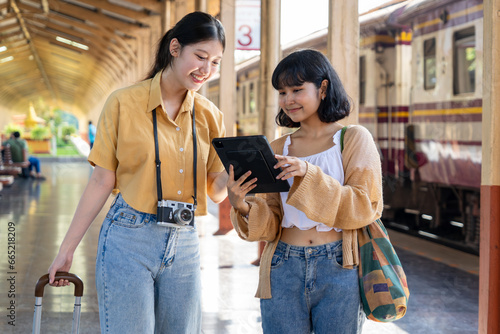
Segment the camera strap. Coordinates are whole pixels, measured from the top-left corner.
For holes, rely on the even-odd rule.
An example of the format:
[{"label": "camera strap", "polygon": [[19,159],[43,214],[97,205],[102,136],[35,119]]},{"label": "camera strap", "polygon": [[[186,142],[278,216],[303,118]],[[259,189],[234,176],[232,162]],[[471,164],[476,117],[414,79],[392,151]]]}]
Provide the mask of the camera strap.
[{"label": "camera strap", "polygon": [[[155,151],[156,174],[157,186],[157,190],[158,202],[162,201],[163,195],[162,197],[161,174],[161,162],[159,156],[159,150],[157,130],[157,123],[156,108],[152,111],[154,131]],[[193,150],[193,172],[194,176],[193,178],[194,194],[193,198],[194,202],[194,207],[196,210],[197,204],[197,197],[196,199],[197,191],[197,142],[196,137],[195,114],[194,102],[193,100],[192,121]]]}]

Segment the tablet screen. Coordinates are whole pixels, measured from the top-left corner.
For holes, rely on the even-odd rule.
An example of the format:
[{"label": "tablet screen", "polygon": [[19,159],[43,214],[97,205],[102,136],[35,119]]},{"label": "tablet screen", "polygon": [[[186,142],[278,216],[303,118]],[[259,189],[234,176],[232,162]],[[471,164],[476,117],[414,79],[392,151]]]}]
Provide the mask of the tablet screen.
[{"label": "tablet screen", "polygon": [[[256,177],[261,182],[267,183],[274,182],[272,172],[262,154],[261,151],[253,150],[244,150],[242,151],[230,151],[226,152],[229,164],[232,164],[234,167],[235,179],[237,179],[249,170],[253,172],[250,178]],[[242,165],[241,162],[246,163]]]},{"label": "tablet screen", "polygon": [[248,193],[252,193],[287,192],[290,188],[289,182],[276,179],[276,177],[281,171],[281,169],[274,169],[274,165],[277,163],[272,150],[265,136],[259,135],[255,136],[248,136],[217,138],[213,139],[212,143],[226,170],[229,174],[229,166],[233,164],[235,176],[235,181],[245,173],[250,170],[252,173],[249,179],[257,177],[257,186]]}]

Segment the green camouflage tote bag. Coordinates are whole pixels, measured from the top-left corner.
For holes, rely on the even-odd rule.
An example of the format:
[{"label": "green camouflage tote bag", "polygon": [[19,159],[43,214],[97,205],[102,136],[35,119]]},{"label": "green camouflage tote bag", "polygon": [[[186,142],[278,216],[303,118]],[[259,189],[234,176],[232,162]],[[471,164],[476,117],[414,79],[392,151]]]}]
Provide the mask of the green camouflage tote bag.
[{"label": "green camouflage tote bag", "polygon": [[380,322],[391,322],[401,318],[406,314],[408,299],[410,294],[405,273],[398,257],[389,239],[387,232],[379,218],[376,221],[369,225],[358,230],[358,240],[360,260],[359,271],[359,275],[360,293],[364,311],[368,319]]},{"label": "green camouflage tote bag", "polygon": [[[368,319],[379,322],[391,322],[401,318],[406,314],[408,300],[410,295],[408,287],[407,280],[399,259],[391,243],[387,232],[381,220],[378,219],[374,222],[358,230],[358,241],[360,261],[359,270],[359,276],[360,294],[364,311]],[[341,134],[341,138],[340,142],[342,151],[344,147],[343,137],[348,127],[343,127]]]}]

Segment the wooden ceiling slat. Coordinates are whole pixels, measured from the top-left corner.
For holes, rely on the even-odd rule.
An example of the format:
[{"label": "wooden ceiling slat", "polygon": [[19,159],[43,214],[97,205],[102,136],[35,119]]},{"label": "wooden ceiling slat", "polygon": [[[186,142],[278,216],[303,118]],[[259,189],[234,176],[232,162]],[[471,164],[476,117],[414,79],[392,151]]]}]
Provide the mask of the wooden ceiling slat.
[{"label": "wooden ceiling slat", "polygon": [[44,40],[50,44],[55,45],[60,47],[82,55],[84,54],[89,55],[95,57],[99,54],[99,50],[92,48],[92,45],[88,45],[90,49],[84,50],[80,48],[76,47],[72,45],[57,41],[55,38],[56,35],[54,33],[44,30],[42,30],[31,27],[30,30],[32,31],[34,38],[39,38]]},{"label": "wooden ceiling slat", "polygon": [[47,65],[47,69],[50,70],[55,69],[59,72],[63,73],[68,72],[69,74],[70,72],[73,77],[86,74],[82,71],[82,67],[91,64],[86,64],[82,62],[81,64],[75,65],[70,65],[67,63],[53,61]]},{"label": "wooden ceiling slat", "polygon": [[22,52],[28,50],[29,52],[29,47],[27,43],[26,44],[14,47],[7,47],[7,50],[0,53],[0,57],[4,59],[4,55],[10,55],[14,56],[16,54],[14,53]]},{"label": "wooden ceiling slat", "polygon": [[96,28],[85,23],[82,23],[70,20],[64,17],[53,13],[48,13],[49,20],[53,20],[62,22],[87,31],[95,35],[102,37],[107,43],[114,44],[112,40],[115,40],[118,47],[126,53],[129,57],[129,61],[135,61],[136,55],[128,44],[119,36],[110,32],[109,30],[104,28],[102,29]]},{"label": "wooden ceiling slat", "polygon": [[[87,52],[82,50],[86,54],[91,55],[95,58],[97,62],[100,62],[107,65],[108,70],[111,70],[113,75],[116,80],[119,80],[124,69],[118,64],[105,57],[100,56],[97,51],[93,51],[92,52],[90,48]],[[56,45],[60,46],[69,50],[73,50],[79,52],[80,52],[80,49],[57,41],[46,36],[52,34],[37,30],[38,35],[37,36],[44,39],[50,43]]]},{"label": "wooden ceiling slat", "polygon": [[[154,0],[127,0],[127,1],[144,7],[153,12],[157,13],[161,13],[162,7],[162,1]],[[169,0],[165,0],[167,1]]]},{"label": "wooden ceiling slat", "polygon": [[15,13],[14,13],[10,11],[8,12],[4,15],[2,16],[0,13],[0,19],[4,22],[11,19],[15,19],[16,17]]},{"label": "wooden ceiling slat", "polygon": [[10,56],[14,57],[14,61],[20,61],[26,59],[28,59],[31,55],[32,57],[31,51],[27,50],[24,51],[15,53],[16,54],[11,54],[1,55],[0,58],[7,58],[5,57]]},{"label": "wooden ceiling slat", "polygon": [[8,30],[16,28],[16,29],[20,30],[19,24],[17,22],[15,23],[3,26],[0,26],[0,33],[5,32],[3,31],[8,31]]},{"label": "wooden ceiling slat", "polygon": [[14,57],[14,60],[0,64],[0,73],[4,74],[3,73],[8,71],[12,69],[16,69],[20,72],[18,73],[23,73],[23,70],[32,70],[31,66],[35,69],[37,69],[36,65],[34,62],[25,60],[22,58],[18,59]]},{"label": "wooden ceiling slat", "polygon": [[34,75],[33,77],[29,77],[19,76],[12,78],[9,79],[9,87],[13,88],[14,89],[21,87],[23,88],[34,84],[43,83],[43,80],[41,76],[38,76]]},{"label": "wooden ceiling slat", "polygon": [[57,0],[48,0],[50,9],[64,14],[70,16],[77,17],[84,21],[88,20],[98,25],[102,25],[109,28],[121,30],[129,32],[132,29],[138,26],[133,24],[125,22],[121,20],[115,19],[100,13],[97,13],[88,9],[75,5],[67,3]]},{"label": "wooden ceiling slat", "polygon": [[0,35],[0,42],[3,43],[4,43],[9,39],[15,36],[22,36],[22,38],[24,38],[23,33],[20,28],[18,31],[14,31],[9,33],[3,34]]},{"label": "wooden ceiling slat", "polygon": [[90,5],[94,7],[116,13],[137,21],[145,27],[150,27],[150,20],[149,22],[150,17],[153,13],[149,11],[147,13],[145,10],[141,11],[137,11],[130,9],[124,7],[116,4],[111,3],[106,0],[79,0],[79,1]]},{"label": "wooden ceiling slat", "polygon": [[[115,61],[126,67],[129,63],[127,58],[123,54],[122,50],[117,47],[116,45],[105,40],[99,35],[87,35],[79,31],[68,28],[57,24],[47,20],[45,21],[38,21],[47,27],[78,37],[82,39],[86,39],[89,41],[84,41],[78,42],[84,44],[89,44],[94,45],[100,50],[107,53],[110,49],[112,52],[108,55]],[[28,22],[33,22],[30,20],[25,20]],[[116,58],[120,57],[121,59]]]},{"label": "wooden ceiling slat", "polygon": [[[38,21],[36,23],[30,19],[25,20],[30,28],[32,27],[35,29],[44,29],[45,32],[54,34],[55,36],[59,36],[73,41],[85,45],[89,44],[87,39],[92,36],[89,36],[81,33],[67,28],[59,25],[52,24],[48,22],[42,22]],[[42,25],[43,27],[38,26]]]},{"label": "wooden ceiling slat", "polygon": [[[25,73],[20,72],[17,70],[13,70],[9,71],[6,71],[5,74],[3,70],[2,73],[2,77],[8,85],[11,81],[16,80],[19,78],[21,78],[25,77]],[[33,71],[34,74],[33,75],[34,77],[41,78],[41,76],[40,74]]]},{"label": "wooden ceiling slat", "polygon": [[[86,57],[85,56],[82,52],[81,52],[77,50],[69,49],[64,46],[59,47],[55,48],[53,44],[50,43],[54,40],[45,38],[35,39],[34,43],[38,49],[42,49],[47,52],[53,52],[75,60],[80,60]],[[92,54],[91,53],[90,58],[94,58]]]}]

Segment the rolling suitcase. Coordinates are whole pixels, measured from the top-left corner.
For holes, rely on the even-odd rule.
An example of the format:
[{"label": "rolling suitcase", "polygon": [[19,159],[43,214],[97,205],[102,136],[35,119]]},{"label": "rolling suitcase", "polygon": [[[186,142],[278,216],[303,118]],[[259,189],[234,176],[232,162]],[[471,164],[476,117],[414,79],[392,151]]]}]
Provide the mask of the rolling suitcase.
[{"label": "rolling suitcase", "polygon": [[[71,333],[76,334],[79,332],[80,317],[81,305],[81,298],[83,294],[83,290],[84,286],[82,280],[77,276],[73,274],[65,272],[57,272],[55,278],[56,280],[63,279],[67,280],[72,283],[73,283],[75,287],[74,292],[75,300],[73,316],[72,329]],[[42,299],[44,291],[44,287],[49,283],[49,276],[50,275],[46,274],[39,279],[36,285],[35,292],[35,303],[33,323],[33,334],[39,334],[40,332],[41,319],[42,307]]]}]

